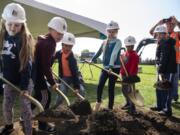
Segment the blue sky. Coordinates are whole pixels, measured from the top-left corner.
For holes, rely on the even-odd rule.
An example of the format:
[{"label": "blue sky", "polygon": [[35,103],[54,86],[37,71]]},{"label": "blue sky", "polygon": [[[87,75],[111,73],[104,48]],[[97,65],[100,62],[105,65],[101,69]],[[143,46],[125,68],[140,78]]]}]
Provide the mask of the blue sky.
[{"label": "blue sky", "polygon": [[[125,37],[129,35],[135,36],[138,43],[142,39],[146,37],[151,37],[149,33],[150,28],[162,18],[167,18],[173,15],[180,21],[180,0],[38,0],[50,4],[57,6],[62,9],[68,10],[68,11],[94,19],[102,22],[107,23],[111,20],[117,21],[120,26],[120,30],[118,36],[123,43]],[[81,50],[86,49],[96,52],[100,46],[101,40],[85,38],[76,38],[76,44],[73,49],[74,53],[80,54]],[[142,59],[149,58],[154,58],[155,50],[155,45],[151,45],[146,47],[142,55]]]}]

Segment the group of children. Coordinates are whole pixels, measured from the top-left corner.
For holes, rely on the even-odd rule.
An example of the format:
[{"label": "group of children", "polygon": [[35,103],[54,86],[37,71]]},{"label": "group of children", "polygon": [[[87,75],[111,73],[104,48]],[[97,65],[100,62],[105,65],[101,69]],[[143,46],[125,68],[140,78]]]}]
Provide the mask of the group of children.
[{"label": "group of children", "polygon": [[[26,20],[26,14],[24,9],[21,5],[14,3],[10,3],[4,8],[0,28],[0,45],[3,77],[5,78],[15,85],[21,88],[22,92],[20,97],[21,107],[21,115],[24,121],[25,133],[27,135],[32,135],[32,125],[31,127],[32,110],[36,107],[31,106],[30,102],[22,95],[26,93],[30,95],[34,88],[34,97],[41,103],[45,110],[49,108],[51,101],[51,91],[55,90],[59,87],[58,83],[53,76],[52,65],[55,59],[57,59],[59,64],[59,77],[69,84],[73,84],[75,90],[84,96],[84,92],[80,85],[80,81],[78,77],[78,69],[77,62],[72,51],[72,48],[75,44],[75,38],[73,34],[67,32],[67,25],[65,20],[59,17],[55,17],[50,20],[48,24],[48,34],[38,36],[36,44],[33,38],[27,27]],[[109,97],[108,109],[113,109],[114,101],[114,90],[117,77],[110,73],[113,72],[121,75],[122,79],[128,76],[137,75],[138,69],[139,57],[133,49],[136,42],[135,38],[132,36],[128,36],[124,41],[127,50],[123,55],[121,52],[122,43],[117,37],[119,27],[118,23],[111,21],[107,26],[106,30],[107,32],[107,39],[102,44],[99,50],[92,59],[92,62],[102,54],[103,54],[103,67],[109,71],[109,72],[102,70],[97,88],[97,101],[95,107],[95,111],[98,111],[102,102],[102,93],[106,80],[109,79],[108,87]],[[156,28],[155,33],[157,33],[158,45],[156,57],[157,57],[158,73],[171,81],[176,70],[175,52],[174,47],[175,42],[173,39],[165,37],[165,29],[162,25]],[[5,122],[5,126],[1,134],[7,134],[13,131],[13,107],[16,95],[18,94],[12,87],[7,84],[4,85],[3,114]],[[166,111],[167,115],[172,115],[171,103],[171,99],[169,96],[172,91],[158,91],[157,89],[158,108],[156,109]],[[136,84],[130,84],[124,83],[122,86],[122,91],[126,99],[126,103],[121,109],[129,109],[132,114],[136,113],[135,106],[128,96],[128,94],[134,86]],[[47,123],[39,121],[39,129],[49,133],[55,132],[55,128]],[[67,94],[68,90],[67,86],[61,82],[60,89],[64,94]],[[57,52],[55,51],[56,45],[60,40],[62,43],[62,49]],[[62,97],[58,96],[56,102],[56,106],[59,106],[63,101]],[[167,98],[167,108],[164,103]],[[124,63],[124,67],[120,66]],[[48,89],[50,85],[51,90]]]},{"label": "group of children", "polygon": [[[48,24],[48,32],[46,35],[42,35],[38,36],[36,43],[28,29],[26,22],[26,14],[24,8],[19,4],[14,3],[10,3],[5,7],[3,11],[2,16],[0,27],[0,40],[1,60],[2,64],[1,69],[2,69],[3,77],[21,89],[20,99],[21,105],[21,116],[23,120],[24,128],[25,135],[32,135],[33,130],[31,121],[32,117],[32,111],[36,106],[31,105],[30,101],[23,96],[25,94],[31,95],[33,89],[34,91],[34,97],[41,103],[45,110],[49,108],[51,101],[51,91],[55,90],[59,87],[59,83],[54,79],[52,69],[53,60],[58,59],[59,65],[59,75],[63,80],[69,84],[73,84],[76,91],[82,94],[80,87],[80,82],[78,76],[79,73],[76,60],[71,50],[75,42],[75,38],[73,34],[67,32],[67,23],[63,18],[59,17],[55,17],[50,20]],[[10,134],[14,130],[13,126],[13,108],[15,99],[18,94],[9,84],[4,84],[3,110],[3,114],[5,125],[0,134]],[[45,122],[38,121],[39,129],[45,132],[50,133],[56,132],[55,127]],[[55,53],[56,47],[56,43],[62,40],[62,48],[59,52]],[[61,90],[67,95],[67,87],[63,84],[61,84]],[[58,96],[57,100],[56,105],[60,105],[62,102],[62,98]]]}]

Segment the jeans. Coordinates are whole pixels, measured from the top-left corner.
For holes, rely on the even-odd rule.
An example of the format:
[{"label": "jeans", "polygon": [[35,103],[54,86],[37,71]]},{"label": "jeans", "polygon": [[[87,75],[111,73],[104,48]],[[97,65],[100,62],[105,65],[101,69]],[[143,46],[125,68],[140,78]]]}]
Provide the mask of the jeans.
[{"label": "jeans", "polygon": [[179,98],[178,91],[178,85],[180,70],[180,64],[177,64],[177,72],[174,77],[173,87],[172,92],[173,90],[172,94],[172,98],[175,100],[177,100]]},{"label": "jeans", "polygon": [[128,92],[129,94],[132,90],[132,87],[135,87],[135,84],[131,84],[134,86],[130,87],[132,86],[130,85],[123,84],[122,87],[122,92],[126,100],[126,105],[129,105],[130,107],[130,112],[134,112],[135,110],[135,106],[131,101],[128,96]]},{"label": "jeans", "polygon": [[[66,96],[68,92],[68,87],[62,82],[61,81],[60,89]],[[73,82],[73,78],[71,77],[63,77],[62,79],[69,85],[71,85]],[[62,104],[63,100],[64,100],[62,96],[58,95],[56,101],[55,105],[56,104],[55,106],[60,106],[58,105]],[[85,94],[85,89],[83,85],[81,84],[80,83],[80,87],[79,91],[80,95],[82,95],[84,98]]]},{"label": "jeans", "polygon": [[[168,90],[164,90],[156,89],[157,102],[157,106],[158,110],[165,110],[169,113],[173,113],[172,112],[171,104],[172,100],[173,87]],[[171,82],[173,85],[174,81],[174,78],[175,74],[170,73],[166,73],[168,74],[165,74],[165,78]]]}]

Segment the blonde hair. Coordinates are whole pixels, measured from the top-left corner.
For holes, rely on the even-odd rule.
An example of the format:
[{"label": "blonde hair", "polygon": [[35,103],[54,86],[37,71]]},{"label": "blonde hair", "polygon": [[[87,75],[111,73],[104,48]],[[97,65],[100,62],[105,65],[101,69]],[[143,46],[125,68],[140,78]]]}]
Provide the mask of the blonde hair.
[{"label": "blonde hair", "polygon": [[[24,23],[22,29],[20,33],[22,40],[22,44],[21,49],[19,55],[20,67],[19,71],[21,71],[26,67],[29,60],[29,59],[34,60],[34,47],[35,43],[32,35],[29,31],[28,27],[27,27],[26,23]],[[5,25],[5,20],[1,19],[0,26],[0,52],[1,52],[3,48],[3,44],[6,32]]]}]

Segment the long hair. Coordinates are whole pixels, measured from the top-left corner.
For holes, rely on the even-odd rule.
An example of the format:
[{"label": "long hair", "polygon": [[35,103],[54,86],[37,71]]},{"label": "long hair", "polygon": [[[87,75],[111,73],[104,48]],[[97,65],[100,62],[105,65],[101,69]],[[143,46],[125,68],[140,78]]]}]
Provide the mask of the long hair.
[{"label": "long hair", "polygon": [[[33,62],[34,58],[34,46],[35,44],[32,34],[30,33],[26,23],[24,23],[20,33],[22,40],[22,44],[21,49],[19,55],[20,66],[19,71],[21,71],[26,67],[29,60],[31,59]],[[1,52],[3,48],[3,44],[6,31],[5,26],[5,20],[1,19],[0,26],[0,52]]]}]

